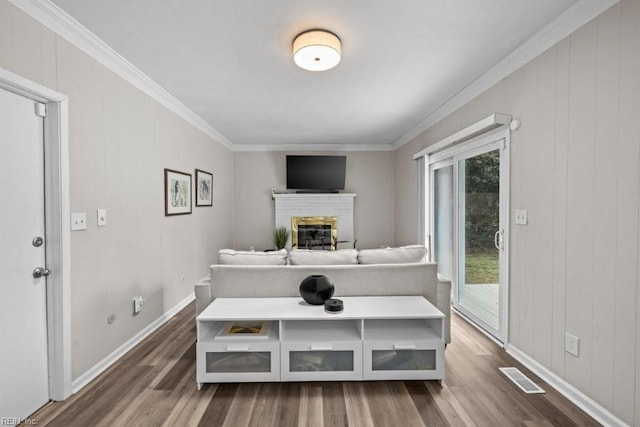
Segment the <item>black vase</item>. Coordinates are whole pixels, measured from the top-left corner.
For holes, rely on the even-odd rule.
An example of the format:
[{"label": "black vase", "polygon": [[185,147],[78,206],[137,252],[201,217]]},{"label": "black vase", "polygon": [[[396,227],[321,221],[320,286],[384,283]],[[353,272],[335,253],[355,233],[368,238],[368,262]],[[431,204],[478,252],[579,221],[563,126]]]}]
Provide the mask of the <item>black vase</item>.
[{"label": "black vase", "polygon": [[326,276],[322,275],[310,275],[301,282],[299,289],[300,294],[307,303],[314,305],[323,305],[325,301],[333,296],[334,290],[334,286]]}]

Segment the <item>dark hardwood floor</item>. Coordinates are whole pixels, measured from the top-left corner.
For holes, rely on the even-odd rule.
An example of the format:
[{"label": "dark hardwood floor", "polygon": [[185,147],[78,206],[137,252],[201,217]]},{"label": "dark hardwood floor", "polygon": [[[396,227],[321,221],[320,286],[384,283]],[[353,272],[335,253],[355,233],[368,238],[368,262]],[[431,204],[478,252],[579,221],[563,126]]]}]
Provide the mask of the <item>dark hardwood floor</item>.
[{"label": "dark hardwood floor", "polygon": [[[66,401],[50,403],[29,418],[41,426],[204,426],[422,426],[590,426],[599,424],[522,366],[496,345],[455,314],[452,320],[452,343],[446,348],[446,379],[442,385],[433,381],[413,381],[207,384],[197,392],[195,378],[195,331],[194,308],[192,303],[91,383]],[[504,366],[516,366],[545,389],[546,394],[525,395],[497,370]]]}]

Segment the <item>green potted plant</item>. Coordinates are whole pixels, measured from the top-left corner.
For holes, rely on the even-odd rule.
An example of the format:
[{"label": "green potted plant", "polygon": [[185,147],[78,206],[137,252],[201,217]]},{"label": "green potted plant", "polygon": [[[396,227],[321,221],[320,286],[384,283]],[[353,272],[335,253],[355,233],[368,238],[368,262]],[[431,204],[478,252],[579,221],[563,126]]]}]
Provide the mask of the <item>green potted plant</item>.
[{"label": "green potted plant", "polygon": [[276,248],[276,250],[280,250],[286,247],[290,234],[289,230],[286,227],[282,226],[278,227],[274,230],[273,237],[273,242]]}]

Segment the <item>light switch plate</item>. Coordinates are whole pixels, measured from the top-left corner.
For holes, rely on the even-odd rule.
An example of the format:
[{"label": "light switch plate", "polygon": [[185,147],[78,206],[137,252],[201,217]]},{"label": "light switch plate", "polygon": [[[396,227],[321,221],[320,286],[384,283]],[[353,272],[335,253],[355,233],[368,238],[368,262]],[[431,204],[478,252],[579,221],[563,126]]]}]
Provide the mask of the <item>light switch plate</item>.
[{"label": "light switch plate", "polygon": [[527,210],[516,210],[515,213],[515,224],[520,225],[527,225],[528,221],[528,214]]},{"label": "light switch plate", "polygon": [[97,224],[99,227],[102,226],[106,226],[107,224],[107,210],[105,209],[98,209],[97,212]]},{"label": "light switch plate", "polygon": [[71,231],[75,231],[84,230],[87,228],[87,222],[86,213],[72,213],[71,216]]}]

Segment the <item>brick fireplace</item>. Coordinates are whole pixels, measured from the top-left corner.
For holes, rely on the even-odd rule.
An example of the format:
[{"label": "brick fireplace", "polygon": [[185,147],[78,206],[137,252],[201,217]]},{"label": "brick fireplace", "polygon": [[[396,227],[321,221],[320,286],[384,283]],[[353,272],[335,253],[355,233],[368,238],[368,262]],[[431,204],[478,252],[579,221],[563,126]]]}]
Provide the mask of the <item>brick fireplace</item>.
[{"label": "brick fireplace", "polygon": [[[292,239],[295,231],[292,227],[292,218],[335,218],[336,222],[330,238],[327,241],[327,223],[321,229],[317,227],[312,236],[311,232],[315,227],[304,227],[310,230],[303,232],[303,238],[307,240],[302,244],[298,241],[298,248],[305,248],[308,241],[309,249],[322,249],[323,243],[326,250],[335,248],[335,242],[354,241],[354,202],[356,195],[352,193],[308,194],[283,193],[272,195],[275,202],[275,227],[283,226],[291,231]],[[322,235],[322,242],[318,242],[318,235]],[[291,241],[286,248],[291,249]]]}]

